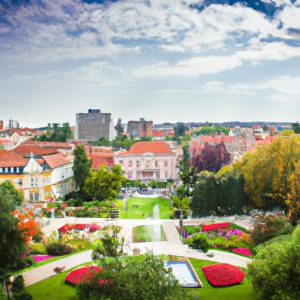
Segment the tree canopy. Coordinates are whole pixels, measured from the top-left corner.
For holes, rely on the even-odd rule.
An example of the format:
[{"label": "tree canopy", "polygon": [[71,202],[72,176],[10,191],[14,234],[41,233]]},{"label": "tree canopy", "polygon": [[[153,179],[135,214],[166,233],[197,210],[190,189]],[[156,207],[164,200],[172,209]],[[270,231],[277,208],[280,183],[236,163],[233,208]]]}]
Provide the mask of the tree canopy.
[{"label": "tree canopy", "polygon": [[186,127],[184,123],[180,122],[179,122],[174,126],[174,130],[175,136],[180,137],[180,136],[184,136],[185,132],[188,128]]},{"label": "tree canopy", "polygon": [[300,274],[300,225],[294,231],[291,240],[288,242],[282,243],[272,243],[266,246],[259,251],[253,261],[249,266],[249,273],[255,291],[261,299],[282,300],[289,300],[300,299],[300,286],[299,282]]},{"label": "tree canopy", "polygon": [[197,135],[207,135],[222,134],[228,135],[230,131],[230,129],[226,127],[220,126],[203,126],[198,132],[197,130]]},{"label": "tree canopy", "polygon": [[79,187],[81,191],[83,190],[85,181],[86,179],[89,175],[91,167],[91,161],[87,156],[84,145],[78,145],[74,151],[74,166],[73,164],[74,179],[77,187]]},{"label": "tree canopy", "polygon": [[241,171],[245,179],[245,191],[249,196],[254,206],[264,209],[271,209],[277,206],[285,209],[288,213],[289,218],[291,222],[295,223],[300,216],[300,137],[296,136],[291,136],[288,138],[280,137],[270,144],[265,146],[259,147],[255,153],[245,155],[241,162],[236,163],[235,167]]},{"label": "tree canopy", "polygon": [[95,198],[99,200],[106,200],[113,199],[117,197],[119,192],[122,185],[126,180],[122,173],[122,168],[118,165],[113,166],[111,170],[106,166],[103,165],[96,171],[91,170],[88,176],[85,181],[84,188],[85,192],[91,197]]},{"label": "tree canopy", "polygon": [[65,142],[73,136],[73,134],[70,128],[69,123],[63,123],[62,126],[58,124],[55,124],[52,128],[49,124],[48,126],[47,133],[42,135],[35,138],[35,140],[40,141],[60,142]]}]

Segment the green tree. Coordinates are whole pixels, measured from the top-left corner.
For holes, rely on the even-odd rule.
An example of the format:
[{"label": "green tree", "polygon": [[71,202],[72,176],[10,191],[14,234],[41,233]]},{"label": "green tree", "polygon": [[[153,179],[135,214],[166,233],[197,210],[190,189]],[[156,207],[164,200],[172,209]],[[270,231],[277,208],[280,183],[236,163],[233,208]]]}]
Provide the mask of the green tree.
[{"label": "green tree", "polygon": [[16,270],[22,258],[22,255],[25,250],[25,239],[23,234],[18,228],[18,224],[19,220],[13,216],[11,212],[18,206],[21,204],[20,200],[20,196],[16,190],[12,191],[10,186],[7,182],[0,185],[0,208],[1,206],[0,215],[0,251],[1,255],[0,264],[0,283],[7,288],[6,282],[8,277],[11,272]]},{"label": "green tree", "polygon": [[102,166],[96,171],[90,171],[89,176],[85,179],[84,189],[87,194],[91,197],[95,198],[98,200],[106,200],[113,199],[117,197],[119,192],[122,185],[126,180],[122,173],[121,165],[114,165],[111,170],[106,166]]},{"label": "green tree", "polygon": [[296,123],[293,123],[292,126],[293,131],[297,134],[299,134],[300,132],[300,125],[297,121]]},{"label": "green tree", "polygon": [[121,118],[119,118],[115,127],[116,133],[117,131],[117,136],[120,137],[123,135],[124,129],[122,125],[122,121]]},{"label": "green tree", "polygon": [[122,227],[113,225],[111,226],[106,226],[104,229],[103,238],[102,236],[101,240],[97,240],[93,245],[93,249],[92,258],[95,259],[99,258],[103,256],[116,257],[122,255],[123,255],[124,239],[124,237],[120,238],[119,239],[119,234],[121,230]]},{"label": "green tree", "polygon": [[126,260],[121,258],[107,261],[104,263],[102,271],[98,273],[89,281],[81,283],[78,288],[78,293],[81,299],[110,299],[121,300],[129,299],[134,300],[179,299],[183,299],[184,290],[180,288],[179,284],[172,273],[164,267],[164,264],[161,258],[149,254],[138,258],[129,256]]},{"label": "green tree", "polygon": [[179,122],[174,126],[174,130],[175,136],[180,137],[184,136],[185,132],[188,128],[183,124],[185,123]]},{"label": "green tree", "polygon": [[73,134],[69,125],[69,123],[63,123],[61,127],[59,124],[54,124],[52,128],[50,124],[48,124],[48,126],[47,133],[40,136],[35,137],[34,139],[38,141],[42,141],[59,142],[66,142],[68,138],[69,139],[72,138]]},{"label": "green tree", "polygon": [[74,179],[77,187],[82,191],[84,187],[84,184],[86,179],[89,175],[91,168],[91,161],[87,156],[84,145],[78,145],[74,151],[74,166],[73,164]]},{"label": "green tree", "polygon": [[112,145],[112,143],[107,139],[108,138],[102,137],[97,141],[89,141],[88,144],[92,146],[102,146],[107,147]]},{"label": "green tree", "polygon": [[259,251],[253,261],[249,266],[249,273],[255,292],[261,299],[282,300],[289,300],[300,299],[300,286],[299,282],[300,274],[300,227],[298,226],[294,231],[290,242],[282,243],[272,243],[266,246]]}]

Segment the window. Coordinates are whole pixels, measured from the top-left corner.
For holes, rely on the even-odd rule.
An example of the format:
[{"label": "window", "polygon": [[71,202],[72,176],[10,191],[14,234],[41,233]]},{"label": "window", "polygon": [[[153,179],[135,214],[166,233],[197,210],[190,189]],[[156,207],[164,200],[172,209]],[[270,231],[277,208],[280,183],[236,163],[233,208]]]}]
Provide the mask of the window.
[{"label": "window", "polygon": [[37,193],[35,193],[35,201],[39,201],[39,194]]},{"label": "window", "polygon": [[155,167],[158,167],[158,161],[155,161]]},{"label": "window", "polygon": [[136,167],[140,167],[140,162],[138,161],[136,161]]},{"label": "window", "polygon": [[166,180],[168,177],[168,173],[169,172],[165,171],[165,176]]},{"label": "window", "polygon": [[132,160],[129,160],[128,165],[130,167],[132,167],[133,163]]},{"label": "window", "polygon": [[1,174],[3,172],[3,168],[1,166],[0,171]]},{"label": "window", "polygon": [[165,167],[168,167],[168,161],[165,161],[164,164]]},{"label": "window", "polygon": [[123,160],[120,160],[119,163],[121,165],[123,165]]},{"label": "window", "polygon": [[16,173],[20,173],[20,171],[19,167],[16,167]]},{"label": "window", "polygon": [[12,166],[10,169],[11,174],[12,173],[14,173],[14,168]]},{"label": "window", "polygon": [[141,172],[136,172],[136,177],[137,179],[141,179]]},{"label": "window", "polygon": [[132,179],[132,172],[128,172],[127,174],[127,178],[130,179]]},{"label": "window", "polygon": [[8,173],[8,168],[6,166],[5,171],[5,173]]}]

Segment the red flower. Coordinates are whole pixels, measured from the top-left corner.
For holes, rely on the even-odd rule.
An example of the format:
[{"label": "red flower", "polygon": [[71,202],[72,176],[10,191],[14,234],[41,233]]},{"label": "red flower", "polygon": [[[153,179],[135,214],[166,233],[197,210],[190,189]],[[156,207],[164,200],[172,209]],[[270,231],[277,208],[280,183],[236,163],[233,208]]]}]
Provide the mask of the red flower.
[{"label": "red flower", "polygon": [[227,286],[236,284],[242,282],[243,279],[245,275],[240,269],[234,266],[227,264],[214,264],[216,265],[211,265],[203,267],[202,266],[202,270],[206,277],[209,282],[214,286]]},{"label": "red flower", "polygon": [[220,228],[227,227],[231,226],[231,223],[227,222],[223,222],[225,223],[219,223],[207,225],[203,224],[202,226],[202,230],[203,232],[208,231],[212,231]]},{"label": "red flower", "polygon": [[86,266],[72,271],[66,276],[65,281],[73,285],[77,285],[78,283],[82,281],[87,282],[92,279],[94,275],[102,270],[103,269],[97,266]]},{"label": "red flower", "polygon": [[232,253],[233,252],[247,256],[252,256],[252,252],[247,248],[234,248],[236,249],[232,249]]}]

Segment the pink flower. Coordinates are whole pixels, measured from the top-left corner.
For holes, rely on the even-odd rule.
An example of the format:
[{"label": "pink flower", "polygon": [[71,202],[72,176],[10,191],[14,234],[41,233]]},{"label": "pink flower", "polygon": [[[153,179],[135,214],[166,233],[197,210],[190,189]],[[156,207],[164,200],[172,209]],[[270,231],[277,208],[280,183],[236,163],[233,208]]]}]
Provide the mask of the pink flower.
[{"label": "pink flower", "polygon": [[232,252],[240,254],[247,256],[252,256],[252,252],[247,248],[234,248],[236,249],[232,249]]}]

